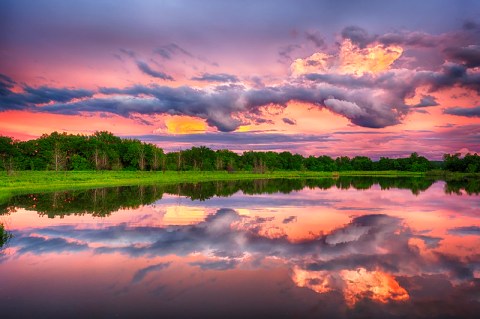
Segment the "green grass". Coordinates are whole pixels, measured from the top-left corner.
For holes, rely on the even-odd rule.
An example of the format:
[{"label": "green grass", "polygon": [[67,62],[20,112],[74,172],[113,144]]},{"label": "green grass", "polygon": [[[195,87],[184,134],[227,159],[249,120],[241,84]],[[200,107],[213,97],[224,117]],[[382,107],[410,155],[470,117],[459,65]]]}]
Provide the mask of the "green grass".
[{"label": "green grass", "polygon": [[292,171],[281,171],[262,174],[255,174],[251,172],[236,172],[232,173],[222,172],[202,172],[194,171],[176,172],[168,171],[164,173],[160,172],[125,171],[67,171],[63,172],[43,171],[20,171],[8,176],[5,172],[0,172],[0,201],[13,195],[31,192],[42,192],[93,188],[98,187],[121,186],[148,184],[170,184],[186,182],[220,181],[225,180],[254,179],[287,178],[322,178],[339,176],[385,176],[389,177],[404,176],[423,176],[425,173],[392,171],[370,172],[355,171],[351,172],[314,172]]}]

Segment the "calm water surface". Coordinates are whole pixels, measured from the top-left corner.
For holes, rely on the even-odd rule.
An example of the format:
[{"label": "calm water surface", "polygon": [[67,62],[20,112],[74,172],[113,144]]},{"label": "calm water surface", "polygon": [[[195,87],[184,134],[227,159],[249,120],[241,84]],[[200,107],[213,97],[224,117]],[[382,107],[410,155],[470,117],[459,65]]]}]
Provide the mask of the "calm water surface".
[{"label": "calm water surface", "polygon": [[0,251],[0,318],[92,318],[96,317],[145,318],[279,317],[298,318],[475,318],[480,312],[480,199],[477,180],[472,184],[435,182],[423,179],[399,178],[343,178],[336,180],[284,180],[229,182],[163,186],[127,187],[17,196],[0,206],[0,220],[14,237]]}]

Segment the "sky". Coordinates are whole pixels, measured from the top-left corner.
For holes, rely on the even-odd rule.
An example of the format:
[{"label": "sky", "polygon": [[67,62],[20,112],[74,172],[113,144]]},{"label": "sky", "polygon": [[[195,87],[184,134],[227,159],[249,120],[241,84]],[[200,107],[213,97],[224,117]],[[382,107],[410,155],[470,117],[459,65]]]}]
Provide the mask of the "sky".
[{"label": "sky", "polygon": [[136,138],[171,151],[203,145],[216,149],[288,151],[308,155],[391,157],[408,156],[412,151],[437,161],[445,153],[480,152],[480,2],[475,0],[329,1],[178,1],[120,1],[0,0],[0,134],[26,141],[54,131],[88,135],[104,129],[122,137]]}]

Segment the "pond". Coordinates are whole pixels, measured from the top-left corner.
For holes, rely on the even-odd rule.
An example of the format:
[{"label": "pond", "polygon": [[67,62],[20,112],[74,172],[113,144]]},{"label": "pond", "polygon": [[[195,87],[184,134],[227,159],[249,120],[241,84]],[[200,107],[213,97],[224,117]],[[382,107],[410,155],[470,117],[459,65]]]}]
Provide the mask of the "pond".
[{"label": "pond", "polygon": [[480,199],[477,183],[448,183],[421,178],[341,178],[335,179],[295,180],[265,180],[112,188],[14,196],[0,206],[0,221],[12,237],[0,250],[0,306],[2,318],[87,318],[91,317],[148,318],[276,317],[297,318],[474,318],[480,311]]}]

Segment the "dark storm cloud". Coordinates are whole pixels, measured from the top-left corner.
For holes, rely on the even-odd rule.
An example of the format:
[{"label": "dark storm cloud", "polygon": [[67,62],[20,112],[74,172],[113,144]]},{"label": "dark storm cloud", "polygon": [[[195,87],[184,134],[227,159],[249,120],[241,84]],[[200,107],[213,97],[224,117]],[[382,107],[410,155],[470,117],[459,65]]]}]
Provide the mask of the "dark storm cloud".
[{"label": "dark storm cloud", "polygon": [[480,106],[476,106],[478,107],[473,107],[469,108],[465,107],[453,107],[445,109],[444,109],[443,113],[452,115],[468,117],[480,117]]},{"label": "dark storm cloud", "polygon": [[155,271],[159,271],[167,268],[170,266],[171,262],[164,262],[157,264],[148,266],[137,271],[134,275],[132,279],[132,283],[139,283],[150,273]]},{"label": "dark storm cloud", "polygon": [[139,69],[144,73],[153,77],[165,80],[169,80],[173,81],[174,80],[173,77],[165,73],[160,71],[156,71],[151,68],[148,64],[142,61],[137,61],[136,63]]},{"label": "dark storm cloud", "polygon": [[223,73],[215,74],[205,73],[200,76],[196,77],[191,78],[196,81],[217,82],[227,82],[234,83],[239,82],[239,80],[237,76],[229,74]]},{"label": "dark storm cloud", "polygon": [[453,47],[445,49],[444,51],[449,58],[453,60],[458,61],[465,65],[468,68],[474,68],[480,66],[480,45],[470,45],[466,47]]},{"label": "dark storm cloud", "polygon": [[448,231],[450,234],[462,236],[470,236],[468,235],[480,236],[480,227],[478,226],[465,226],[463,227],[458,227],[449,229]]}]

